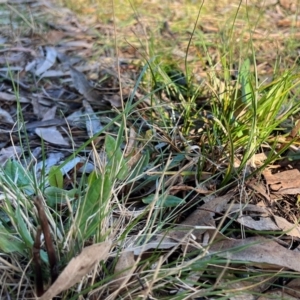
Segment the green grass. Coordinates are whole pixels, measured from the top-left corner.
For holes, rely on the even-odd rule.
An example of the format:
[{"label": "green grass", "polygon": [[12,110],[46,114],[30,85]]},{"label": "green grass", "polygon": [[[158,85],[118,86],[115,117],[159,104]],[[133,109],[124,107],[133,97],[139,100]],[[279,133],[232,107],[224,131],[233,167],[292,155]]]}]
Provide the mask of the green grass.
[{"label": "green grass", "polygon": [[[36,274],[31,254],[40,222],[32,197],[38,194],[43,200],[43,205],[48,221],[60,273],[72,258],[77,256],[85,246],[109,240],[113,242],[110,256],[75,286],[62,293],[62,299],[78,299],[78,295],[95,299],[164,299],[195,299],[202,297],[209,299],[228,299],[249,293],[260,293],[252,287],[267,279],[292,278],[295,274],[287,271],[275,272],[265,269],[248,268],[245,262],[229,261],[216,254],[209,254],[209,245],[190,252],[179,244],[167,250],[161,245],[134,256],[135,267],[122,288],[119,274],[114,271],[126,249],[145,245],[155,236],[168,234],[175,225],[180,223],[197,207],[201,207],[204,198],[192,189],[176,191],[176,187],[183,185],[199,189],[212,188],[212,195],[220,195],[243,184],[245,180],[256,175],[265,167],[283,158],[290,145],[297,142],[288,138],[300,110],[298,64],[286,66],[289,61],[279,57],[285,53],[275,53],[268,61],[273,70],[269,81],[265,81],[258,64],[270,54],[259,52],[260,43],[251,38],[251,30],[264,25],[263,14],[255,7],[235,6],[220,19],[220,7],[213,15],[214,6],[204,3],[203,7],[197,6],[194,1],[185,1],[183,8],[172,13],[173,2],[151,3],[148,7],[137,1],[129,2],[121,6],[119,2],[114,3],[114,14],[111,0],[106,6],[71,0],[63,4],[77,12],[89,13],[106,25],[115,21],[117,45],[106,43],[103,47],[99,46],[107,40],[100,32],[92,60],[103,54],[105,50],[118,48],[121,55],[134,46],[141,65],[132,89],[140,95],[139,99],[129,97],[122,111],[115,111],[111,120],[102,130],[77,149],[61,164],[49,169],[30,158],[31,152],[28,138],[23,146],[28,151],[18,160],[9,160],[0,171],[1,201],[0,214],[0,245],[1,259],[9,268],[1,268],[3,295],[12,299],[31,299],[36,289],[34,278]],[[89,174],[79,172],[75,163],[73,175],[66,184],[67,175],[63,169],[75,157],[82,158],[86,166],[88,159],[96,168]],[[235,237],[234,231],[242,231],[226,213],[218,220],[218,230],[229,237]],[[43,245],[40,254],[45,286],[50,284],[49,258]],[[199,24],[210,16],[217,22],[212,26],[222,29],[216,33],[206,34],[199,29]],[[128,27],[136,22],[140,25],[148,18],[150,27],[146,34],[130,34]],[[162,22],[172,19],[170,29],[177,39],[172,39],[166,29],[167,38],[160,34]],[[269,156],[262,166],[254,166],[254,154],[267,151]],[[235,43],[237,34],[250,36],[246,42],[242,39]],[[155,23],[151,16],[154,9],[161,11]],[[42,143],[43,161],[47,156],[47,147]],[[291,40],[286,43],[294,51],[297,45]],[[100,144],[96,141],[104,132],[105,136]],[[178,48],[184,56],[173,54]],[[241,233],[252,235],[247,229]],[[228,2],[220,3],[225,9]],[[136,15],[140,17],[140,23],[135,20]],[[131,265],[125,265],[124,269],[130,269]],[[236,286],[244,288],[237,292]],[[201,20],[197,24],[198,12]]]}]

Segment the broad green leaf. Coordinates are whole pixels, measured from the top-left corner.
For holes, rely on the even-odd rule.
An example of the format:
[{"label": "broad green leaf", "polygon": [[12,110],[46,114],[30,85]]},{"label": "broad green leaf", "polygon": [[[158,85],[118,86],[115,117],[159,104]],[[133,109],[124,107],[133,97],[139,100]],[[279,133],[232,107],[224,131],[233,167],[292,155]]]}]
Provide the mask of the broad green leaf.
[{"label": "broad green leaf", "polygon": [[33,244],[33,240],[27,227],[21,215],[20,206],[18,206],[16,210],[16,215],[18,231],[22,238],[28,248],[31,248]]},{"label": "broad green leaf", "polygon": [[25,253],[25,247],[26,249],[25,243],[16,237],[11,233],[5,229],[5,228],[1,223],[0,225],[0,250],[5,253],[8,253],[19,252],[19,253],[24,255]]},{"label": "broad green leaf", "polygon": [[105,148],[108,159],[112,159],[115,154],[116,148],[116,140],[112,137],[110,135],[106,135],[105,140]]},{"label": "broad green leaf", "polygon": [[94,181],[98,179],[99,175],[96,171],[93,171],[89,174],[88,179],[88,186],[90,186]]},{"label": "broad green leaf", "polygon": [[295,161],[300,160],[300,153],[290,153],[292,154],[288,154],[287,157],[289,161]]},{"label": "broad green leaf", "polygon": [[94,233],[96,229],[100,226],[102,219],[105,217],[107,204],[110,199],[112,191],[113,182],[110,178],[108,174],[103,175],[99,174],[97,178],[89,185],[87,193],[85,198],[80,205],[79,209],[78,218],[80,233],[84,239],[87,239],[90,235]]},{"label": "broad green leaf", "polygon": [[181,154],[177,154],[173,157],[168,169],[169,169],[179,166],[185,158],[185,154],[179,153]]},{"label": "broad green leaf", "polygon": [[[171,195],[163,196],[165,195],[159,195],[156,205],[160,206],[161,207],[172,207],[180,205],[185,203],[185,200],[182,199],[178,197]],[[155,199],[156,194],[152,194],[142,199],[143,203],[147,204],[151,204]]]},{"label": "broad green leaf", "polygon": [[44,190],[47,201],[47,204],[52,207],[56,206],[57,204],[61,204],[66,202],[66,197],[68,197],[68,200],[72,201],[75,197],[78,191],[77,190],[77,189],[66,190],[56,187],[51,186],[49,187],[48,187]]},{"label": "broad green leaf", "polygon": [[121,158],[119,161],[121,162],[119,166],[119,171],[117,175],[117,179],[122,180],[126,180],[124,179],[128,176],[129,170],[126,160],[125,161],[122,155]]},{"label": "broad green leaf", "polygon": [[20,165],[17,161],[13,160],[8,160],[5,166],[4,171],[6,176],[7,176],[20,188],[30,187],[32,182],[31,178],[31,174]]},{"label": "broad green leaf", "polygon": [[63,188],[63,175],[61,171],[59,166],[54,166],[50,168],[48,180],[50,185],[54,187],[61,188]]},{"label": "broad green leaf", "polygon": [[129,170],[125,159],[124,158],[119,146],[114,138],[109,135],[107,135],[105,139],[105,148],[108,159],[108,163],[106,171],[110,174],[111,179],[116,178],[120,180],[124,180],[128,174]]}]

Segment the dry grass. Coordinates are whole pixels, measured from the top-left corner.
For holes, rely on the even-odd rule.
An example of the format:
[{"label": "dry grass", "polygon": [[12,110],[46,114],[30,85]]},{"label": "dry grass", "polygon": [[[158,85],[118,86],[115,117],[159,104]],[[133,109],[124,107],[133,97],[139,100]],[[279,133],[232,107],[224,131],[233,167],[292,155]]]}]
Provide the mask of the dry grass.
[{"label": "dry grass", "polygon": [[[292,100],[297,93],[295,86],[299,80],[291,71],[272,81],[274,73],[283,74],[285,69],[298,63],[296,33],[294,26],[278,27],[290,10],[279,6],[261,6],[261,1],[247,3],[236,1],[207,1],[202,4],[195,1],[91,1],[68,0],[60,2],[78,14],[83,31],[87,34],[81,38],[93,40],[93,47],[79,53],[90,62],[107,61],[109,71],[115,72],[105,88],[134,91],[138,105],[129,97],[123,111],[114,111],[108,123],[105,142],[100,135],[82,144],[74,134],[74,144],[83,145],[73,154],[84,157],[88,152],[98,171],[88,175],[80,175],[72,173],[69,179],[76,194],[65,193],[61,206],[44,205],[62,268],[85,246],[108,239],[113,241],[110,256],[88,276],[84,277],[76,288],[84,295],[88,294],[93,299],[194,299],[198,297],[230,297],[236,292],[228,282],[237,281],[242,291],[244,282],[257,284],[262,275],[241,263],[237,265],[217,256],[206,256],[208,249],[202,246],[202,231],[208,229],[192,222],[188,226],[198,226],[196,232],[184,246],[179,243],[172,249],[162,247],[155,250],[142,251],[134,257],[126,257],[131,246],[145,245],[150,237],[172,233],[171,227],[183,223],[197,207],[204,206],[204,217],[213,212],[215,224],[212,241],[225,235],[239,241],[241,236],[254,236],[253,232],[236,223],[236,216],[230,213],[231,206],[217,212],[215,207],[207,207],[205,202],[218,195],[234,186],[232,195],[228,193],[226,201],[245,204],[258,199],[245,185],[250,160],[255,152],[266,148],[274,150],[269,160],[276,159],[288,146],[283,145],[278,151],[271,135],[293,112],[284,111],[282,119],[278,118],[280,108],[285,102],[287,93]],[[9,228],[19,242],[17,250],[31,250],[32,239],[36,234],[38,219],[28,192],[45,193],[44,186],[49,178],[41,176],[39,184],[21,161],[17,166],[20,182],[12,182],[11,170],[1,173],[1,183],[7,193],[3,195],[4,214]],[[28,300],[34,293],[33,272],[31,266],[31,254],[13,255],[14,249],[1,270],[6,284],[5,295],[17,295]],[[21,19],[25,20],[32,38],[37,34],[41,35],[46,26],[24,14]],[[182,88],[170,79],[173,71],[179,69],[187,76]],[[129,61],[130,71],[114,68],[117,57]],[[56,10],[53,16],[72,23],[77,21],[75,17]],[[248,95],[241,89],[242,81],[238,72],[244,64]],[[18,223],[15,213],[19,207],[16,203],[21,200],[25,223]],[[65,299],[78,298],[75,288],[65,292]],[[269,279],[279,275],[262,268],[260,272]],[[49,278],[47,260],[44,255],[42,264],[44,273]],[[45,87],[59,83],[48,80],[38,82]],[[123,277],[114,269],[116,264],[121,270],[130,269]],[[179,232],[180,243],[188,232],[177,230],[173,237]],[[128,157],[123,157],[124,146],[132,150]],[[131,265],[119,265],[122,259],[131,261]],[[8,260],[13,266],[8,273],[6,265]],[[104,147],[108,156],[102,161]],[[24,190],[22,180],[30,183]],[[44,35],[45,43],[50,42],[50,37]],[[100,79],[91,71],[90,78]],[[189,246],[198,251],[189,253]],[[270,80],[270,86],[261,83]],[[250,73],[245,61],[251,65]],[[15,38],[22,38],[22,32]],[[251,101],[245,101],[250,94]],[[300,109],[295,105],[295,112]],[[222,229],[222,235],[217,232]],[[25,248],[23,238],[27,243]]]},{"label": "dry grass", "polygon": [[[95,1],[79,1],[65,0],[63,4],[75,11],[88,26],[100,29],[99,36],[99,42],[105,48],[113,47],[115,30],[119,48],[130,56],[140,54],[148,58],[159,56],[160,61],[180,65],[184,69],[183,63],[192,32],[193,38],[188,52],[189,66],[196,75],[206,76],[207,70],[206,66],[208,54],[212,59],[214,64],[220,63],[220,52],[233,59],[236,65],[241,57],[247,57],[254,50],[257,60],[258,72],[265,77],[270,75],[273,71],[274,66],[278,61],[282,70],[288,66],[293,65],[298,56],[297,29],[294,22],[284,23],[291,14],[297,16],[297,10],[291,11],[282,6],[265,4],[265,1],[205,1],[201,2],[195,1],[112,1],[108,0],[99,2]],[[200,17],[196,26],[197,16],[200,11]],[[206,54],[203,46],[208,46]]]}]

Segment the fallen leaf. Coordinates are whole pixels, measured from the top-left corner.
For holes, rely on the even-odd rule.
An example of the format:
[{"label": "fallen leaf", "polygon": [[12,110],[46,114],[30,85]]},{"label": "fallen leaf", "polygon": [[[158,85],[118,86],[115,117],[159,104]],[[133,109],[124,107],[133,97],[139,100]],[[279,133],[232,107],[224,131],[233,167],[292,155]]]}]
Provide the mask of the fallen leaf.
[{"label": "fallen leaf", "polygon": [[256,165],[259,166],[263,165],[266,160],[267,160],[268,156],[269,153],[267,152],[264,152],[256,154],[253,156],[253,160]]},{"label": "fallen leaf", "polygon": [[56,112],[57,108],[56,106],[51,107],[53,108],[48,109],[46,113],[43,116],[42,122],[43,121],[45,121],[54,119],[55,117]]},{"label": "fallen leaf", "polygon": [[61,41],[62,39],[63,38],[67,36],[67,33],[59,30],[51,30],[45,34],[45,39],[49,45],[50,44],[55,45]]},{"label": "fallen leaf", "polygon": [[265,171],[264,169],[263,176],[264,176],[267,183],[274,192],[282,194],[295,194],[300,193],[300,171],[296,169],[289,170],[273,174],[272,174],[270,170],[266,169]]},{"label": "fallen leaf", "polygon": [[245,226],[252,229],[259,230],[282,231],[287,235],[300,238],[300,226],[297,224],[293,224],[289,222],[285,219],[281,217],[271,214],[270,210],[264,207],[249,204],[241,208],[239,204],[233,204],[230,209],[230,212],[235,212],[242,209],[243,215],[239,216],[236,221]]},{"label": "fallen leaf", "polygon": [[62,71],[58,70],[47,70],[49,71],[45,71],[42,75],[41,73],[40,79],[42,78],[61,77],[66,76],[66,73]]},{"label": "fallen leaf", "polygon": [[267,195],[265,184],[263,184],[260,182],[255,181],[253,180],[249,180],[251,181],[247,182],[247,186],[248,186],[252,189],[260,194],[270,203],[271,203],[271,200],[268,194]]},{"label": "fallen leaf", "polygon": [[183,184],[177,184],[179,185],[175,185],[170,188],[170,193],[172,193],[176,192],[176,193],[180,191],[194,191],[200,194],[211,194],[212,192],[212,191],[205,188],[206,187],[202,188],[203,187],[196,188],[192,186],[190,186]]},{"label": "fallen leaf", "polygon": [[60,152],[57,152],[53,153],[49,153],[48,157],[44,160],[36,164],[36,170],[43,170],[44,174],[48,174],[52,166],[54,166],[58,164],[64,157],[64,155]]},{"label": "fallen leaf", "polygon": [[[54,119],[51,119],[43,121],[36,121],[29,123],[28,122],[25,126],[27,130],[32,129],[39,127],[47,127],[56,125],[57,126],[65,125],[66,124],[66,120],[64,119],[52,118]],[[74,125],[73,122],[72,125]]]},{"label": "fallen leaf", "polygon": [[12,102],[16,102],[19,101],[21,103],[30,103],[30,100],[24,97],[18,96],[18,97],[14,94],[4,93],[6,92],[0,92],[0,100]]},{"label": "fallen leaf", "polygon": [[66,42],[64,43],[64,47],[69,48],[84,48],[91,49],[95,46],[94,45],[93,43],[88,43],[84,40],[77,40],[79,41],[74,41]]},{"label": "fallen leaf", "polygon": [[287,288],[285,289],[284,287],[284,291],[288,294],[297,298],[298,299],[300,299],[300,278],[295,278],[286,285]]},{"label": "fallen leaf", "polygon": [[255,219],[250,216],[242,216],[237,219],[237,220],[239,223],[249,228],[262,231],[263,230],[275,231],[279,231],[280,229],[274,222],[271,217],[256,217]]},{"label": "fallen leaf", "polygon": [[122,102],[121,98],[119,94],[114,94],[110,96],[105,96],[102,98],[106,101],[111,104],[111,106],[119,108],[122,107]]},{"label": "fallen leaf", "polygon": [[297,0],[279,0],[280,5],[285,9],[290,10],[290,11],[295,13],[297,10],[298,4]]},{"label": "fallen leaf", "polygon": [[15,157],[19,157],[20,155],[23,151],[21,147],[15,146],[9,146],[11,147],[3,148],[1,149],[0,154],[0,166],[4,166],[6,162],[9,158]]},{"label": "fallen leaf", "polygon": [[241,206],[240,204],[233,204],[230,208],[228,207],[225,209],[230,209],[230,213],[233,213],[240,212],[240,214],[236,221],[245,226],[252,229],[259,230],[270,230],[279,231],[280,229],[273,220],[275,219],[270,217],[271,213],[270,212],[267,208],[255,205],[249,204]]},{"label": "fallen leaf", "polygon": [[[256,292],[252,288],[248,286],[251,284],[246,281],[239,281],[235,278],[230,277],[226,280],[221,280],[220,282],[225,285],[228,289],[236,291],[236,293],[226,293],[226,289],[224,292],[230,300],[256,300],[256,296],[252,295]],[[239,291],[246,291],[245,293],[241,292]]]},{"label": "fallen leaf", "polygon": [[130,127],[129,132],[129,137],[128,142],[125,149],[124,154],[125,159],[127,157],[133,152],[137,134],[133,127]]},{"label": "fallen leaf", "polygon": [[35,129],[35,133],[41,138],[49,143],[64,146],[69,146],[69,145],[68,141],[64,139],[64,138],[61,134],[57,129],[56,127],[49,127],[47,128],[37,128]]},{"label": "fallen leaf", "polygon": [[107,241],[101,243],[95,244],[87,247],[83,249],[81,253],[76,257],[72,259],[63,271],[56,280],[45,293],[42,297],[38,298],[41,300],[49,300],[51,299],[63,291],[69,289],[81,280],[83,276],[87,275],[92,269],[96,265],[102,260],[106,260],[109,254],[112,243],[111,241]]},{"label": "fallen leaf", "polygon": [[295,16],[290,16],[285,18],[281,20],[280,19],[277,23],[277,26],[282,27],[292,27],[290,26],[296,27],[300,27],[300,20]]},{"label": "fallen leaf", "polygon": [[121,99],[119,95],[112,95],[112,96],[108,98],[107,95],[105,99],[102,92],[94,88],[89,82],[83,73],[74,68],[70,66],[70,73],[75,87],[81,95],[82,95],[90,102],[96,102],[98,106],[102,106],[104,109],[111,108],[111,106],[120,107],[122,106]]},{"label": "fallen leaf", "polygon": [[266,292],[265,294],[255,299],[258,300],[269,300],[276,299],[293,300],[299,300],[299,298],[296,298],[288,295],[284,292],[283,292],[281,288],[279,289],[278,289]]},{"label": "fallen leaf", "polygon": [[70,73],[75,87],[81,95],[82,94],[89,102],[98,101],[102,98],[100,92],[94,89],[96,88],[92,87],[88,80],[86,78],[84,74],[74,68],[70,66]]},{"label": "fallen leaf", "polygon": [[289,222],[285,219],[281,217],[274,215],[274,218],[277,225],[281,230],[285,232],[286,235],[294,237],[299,237],[300,239],[300,226],[297,224],[293,224]]},{"label": "fallen leaf", "polygon": [[220,212],[224,210],[224,207],[226,207],[228,202],[232,199],[233,195],[231,192],[223,196],[214,198],[192,212],[181,224],[177,226],[168,233],[168,236],[175,240],[179,241],[183,241],[189,231],[192,230],[192,233],[195,237],[196,241],[201,241],[202,234],[208,229],[197,229],[197,227],[206,226],[216,227],[214,216],[216,212]]},{"label": "fallen leaf", "polygon": [[56,61],[57,53],[54,47],[45,46],[46,56],[44,62],[39,66],[35,72],[36,75],[39,76],[43,73],[47,71],[49,69],[54,65]]},{"label": "fallen leaf", "polygon": [[103,129],[103,127],[100,122],[99,118],[94,112],[90,104],[85,100],[83,100],[83,106],[85,110],[86,116],[85,114],[86,125],[86,129],[89,137],[91,137],[95,134],[99,132]]},{"label": "fallen leaf", "polygon": [[152,237],[151,237],[150,241],[142,245],[135,245],[126,249],[126,251],[131,251],[137,256],[148,250],[153,249],[169,249],[173,247],[178,246],[178,241],[173,240],[166,236],[158,234]]},{"label": "fallen leaf", "polygon": [[209,248],[209,252],[215,253],[219,256],[224,257],[228,259],[249,262],[259,264],[259,266],[267,264],[267,267],[286,268],[299,272],[300,272],[300,253],[296,251],[289,250],[285,248],[277,243],[271,240],[261,237],[250,237],[250,238],[235,240],[237,239],[229,239],[218,242],[214,244]]},{"label": "fallen leaf", "polygon": [[112,285],[112,287],[117,288],[117,289],[125,285],[129,280],[133,273],[135,268],[136,268],[135,262],[134,253],[133,251],[126,251],[122,252],[115,267],[114,272],[115,275],[114,278],[115,279]]},{"label": "fallen leaf", "polygon": [[2,109],[1,107],[0,109],[0,122],[2,123],[13,124],[14,122],[13,118],[11,116],[7,111]]}]

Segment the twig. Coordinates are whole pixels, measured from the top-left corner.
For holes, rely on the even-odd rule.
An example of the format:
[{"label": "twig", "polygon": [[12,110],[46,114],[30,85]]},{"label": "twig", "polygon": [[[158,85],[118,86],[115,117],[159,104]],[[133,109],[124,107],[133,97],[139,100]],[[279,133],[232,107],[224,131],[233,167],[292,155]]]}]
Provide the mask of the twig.
[{"label": "twig", "polygon": [[34,196],[34,203],[36,207],[37,208],[41,226],[44,236],[45,240],[45,244],[49,260],[50,267],[51,279],[52,283],[55,281],[58,276],[57,271],[57,262],[54,247],[51,236],[48,222],[47,217],[45,213],[41,198],[40,196],[36,196],[35,198]]},{"label": "twig", "polygon": [[40,252],[40,248],[41,244],[40,241],[41,233],[42,231],[40,226],[38,226],[36,235],[33,247],[33,260],[35,268],[35,274],[36,292],[38,297],[42,296],[44,294],[43,283],[43,276],[41,267]]}]

